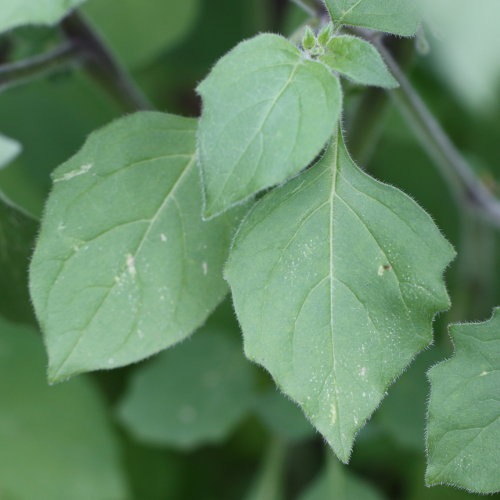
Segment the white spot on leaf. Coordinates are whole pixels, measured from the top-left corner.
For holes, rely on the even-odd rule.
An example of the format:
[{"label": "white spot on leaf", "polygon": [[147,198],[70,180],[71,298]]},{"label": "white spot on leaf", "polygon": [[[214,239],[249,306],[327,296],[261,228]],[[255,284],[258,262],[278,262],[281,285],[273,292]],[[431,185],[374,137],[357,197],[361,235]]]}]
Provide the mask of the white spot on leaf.
[{"label": "white spot on leaf", "polygon": [[79,169],[68,172],[61,177],[56,179],[54,179],[54,183],[56,182],[67,181],[73,178],[84,174],[88,172],[93,166],[93,164],[84,164],[86,165],[82,165]]},{"label": "white spot on leaf", "polygon": [[127,254],[126,258],[127,268],[130,275],[130,276],[135,277],[136,273],[135,261],[134,257],[130,254]]}]

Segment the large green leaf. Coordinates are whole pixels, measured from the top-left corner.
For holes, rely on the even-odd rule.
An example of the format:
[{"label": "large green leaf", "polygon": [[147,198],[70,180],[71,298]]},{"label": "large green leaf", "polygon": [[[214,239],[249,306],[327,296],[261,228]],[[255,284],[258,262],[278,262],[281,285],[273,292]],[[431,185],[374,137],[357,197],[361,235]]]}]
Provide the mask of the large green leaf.
[{"label": "large green leaf", "polygon": [[330,40],[325,48],[325,54],[319,58],[331,68],[348,77],[357,83],[378,86],[386,88],[394,88],[398,86],[398,83],[391,74],[377,49],[369,43],[361,39],[350,36],[335,36]]},{"label": "large green leaf", "polygon": [[133,435],[143,441],[155,444],[162,444],[180,448],[192,448],[199,445],[223,440],[250,408],[254,398],[252,367],[244,357],[241,348],[230,334],[236,332],[221,332],[219,328],[209,327],[203,329],[190,339],[179,346],[162,353],[135,373],[129,390],[120,406],[121,419]]},{"label": "large green leaf", "polygon": [[17,157],[21,150],[21,145],[16,141],[7,137],[0,135],[0,169],[7,165],[9,163],[16,157]]},{"label": "large green leaf", "polygon": [[419,2],[415,0],[324,0],[334,22],[339,25],[345,24],[373,29],[405,36],[411,36],[415,34],[421,19],[421,15],[419,7]]},{"label": "large green leaf", "polygon": [[189,31],[193,26],[200,7],[200,0],[113,0],[92,0],[86,4],[84,10],[122,60],[129,66],[145,65],[169,47],[180,41]]},{"label": "large green leaf", "polygon": [[370,484],[350,472],[333,457],[328,457],[327,464],[325,468],[312,484],[300,498],[299,500],[378,500],[382,500],[383,496]]},{"label": "large green leaf", "polygon": [[0,33],[4,32],[22,25],[51,25],[55,24],[59,21],[71,10],[82,4],[85,0],[2,0],[1,4],[0,29]]},{"label": "large green leaf", "polygon": [[198,89],[203,99],[203,111],[199,128],[199,153],[205,193],[205,216],[211,217],[246,199],[262,189],[279,183],[297,173],[311,162],[321,150],[334,130],[341,108],[341,93],[338,80],[321,63],[309,60],[289,41],[277,35],[263,34],[242,43],[220,60]]},{"label": "large green leaf", "polygon": [[396,189],[379,183],[358,169],[348,155],[339,133],[322,160],[304,174],[267,195],[252,210],[237,233],[226,269],[226,276],[231,286],[235,307],[244,332],[246,356],[267,368],[283,391],[299,403],[311,421],[325,437],[341,460],[347,463],[355,435],[383,398],[388,386],[402,371],[419,351],[430,343],[432,338],[432,319],[436,312],[450,306],[442,277],[443,271],[454,256],[454,250],[441,235],[430,217],[408,197]]},{"label": "large green leaf", "polygon": [[94,386],[84,378],[56,387],[48,387],[45,377],[46,362],[41,340],[30,328],[13,325],[0,318],[0,495],[2,499],[29,500],[39,499],[62,500],[124,500],[128,498],[124,475],[120,465],[116,440],[105,415],[105,408]]},{"label": "large green leaf", "polygon": [[496,308],[490,321],[478,324],[452,325],[450,331],[455,347],[455,354],[452,358],[433,367],[428,374],[431,384],[431,394],[429,407],[427,440],[428,450],[428,463],[426,480],[429,485],[449,484],[480,493],[492,493],[500,491],[499,467],[500,463],[500,308]]},{"label": "large green leaf", "polygon": [[28,290],[28,267],[38,226],[37,221],[13,204],[0,192],[0,281],[3,285],[0,289],[0,313],[8,319],[26,322],[31,321],[35,322]]},{"label": "large green leaf", "polygon": [[227,290],[221,271],[232,235],[235,214],[208,223],[201,220],[201,192],[195,156],[195,139],[196,121],[159,113],[147,112],[126,117],[91,135],[82,150],[53,173],[54,188],[48,202],[31,268],[31,292],[36,312],[44,332],[49,355],[49,378],[54,382],[84,371],[121,366],[142,359],[183,339],[194,331],[222,299]]}]

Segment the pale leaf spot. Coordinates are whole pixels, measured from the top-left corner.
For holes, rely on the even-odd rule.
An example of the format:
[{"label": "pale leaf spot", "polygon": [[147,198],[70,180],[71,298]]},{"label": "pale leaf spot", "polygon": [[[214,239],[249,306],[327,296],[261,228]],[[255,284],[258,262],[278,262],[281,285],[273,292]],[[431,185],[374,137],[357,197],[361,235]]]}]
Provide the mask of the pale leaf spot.
[{"label": "pale leaf spot", "polygon": [[56,182],[67,181],[73,178],[84,174],[88,172],[93,166],[94,165],[90,163],[88,164],[82,165],[80,168],[72,171],[68,172],[61,177],[56,179],[54,179],[54,183]]}]

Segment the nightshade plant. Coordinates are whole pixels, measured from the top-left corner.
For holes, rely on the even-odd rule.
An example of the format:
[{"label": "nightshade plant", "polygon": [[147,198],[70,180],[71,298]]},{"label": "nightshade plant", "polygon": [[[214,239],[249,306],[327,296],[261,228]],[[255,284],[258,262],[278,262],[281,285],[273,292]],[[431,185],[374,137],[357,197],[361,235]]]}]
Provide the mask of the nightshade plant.
[{"label": "nightshade plant", "polygon": [[[241,330],[246,358],[267,369],[279,390],[294,402],[331,449],[323,471],[299,498],[381,498],[338,462],[349,463],[356,436],[390,390],[390,386],[433,341],[434,316],[451,308],[443,273],[457,255],[429,215],[411,197],[364,172],[351,157],[344,121],[345,89],[373,86],[387,89],[404,108],[452,184],[456,196],[466,196],[477,217],[499,227],[499,204],[461,157],[413,89],[383,40],[383,35],[415,36],[424,15],[414,0],[326,0],[322,2],[296,1],[312,17],[289,38],[271,33],[258,34],[239,43],[213,66],[196,90],[203,104],[199,120],[151,110],[135,112],[93,132],[79,151],[52,172],[52,184],[29,268],[29,290],[48,356],[48,382],[62,388],[76,374],[123,367],[164,351],[134,372],[129,393],[119,402],[118,418],[138,441],[183,449],[221,440],[252,410],[287,440],[313,435],[309,425],[277,394],[257,395],[252,370],[225,321],[212,314],[229,292]],[[500,314],[496,308],[491,320],[480,324],[457,324],[450,328],[457,353],[429,370],[430,394],[427,428],[427,485],[448,484],[479,493],[500,492]],[[104,42],[73,9],[84,2],[49,1],[34,7],[17,0],[5,0],[0,22],[2,32],[26,24],[61,24],[67,43],[48,57],[32,60],[31,69],[41,70],[81,54],[95,80],[109,88],[115,82],[116,97],[132,110],[148,106],[106,44],[118,51],[123,40],[112,29]],[[30,316],[23,275],[36,232],[36,221],[1,195],[0,269],[4,282],[17,284],[1,295],[2,322]],[[118,468],[114,440],[106,436],[102,489],[98,490],[99,476],[71,496],[76,499],[127,498],[126,482]],[[285,498],[277,482],[284,452],[277,439],[247,500]],[[30,62],[0,68],[0,88],[8,88],[30,73]],[[8,498],[33,498],[7,472],[0,470],[0,496],[5,488]],[[129,68],[159,51],[153,36],[138,50],[122,59]],[[20,144],[0,136],[0,162],[7,164],[19,153]],[[70,399],[89,398],[93,407],[101,404],[88,386],[74,381]],[[18,349],[19,338],[1,333],[0,349]],[[32,333],[24,334],[29,355],[41,363]],[[26,372],[33,367],[3,365],[0,355],[0,372]],[[16,449],[15,440],[6,440],[0,425],[0,450]],[[99,25],[100,7],[90,6],[87,15]],[[96,465],[82,456],[83,478]],[[106,423],[97,418],[94,432],[107,434]],[[54,413],[66,394],[61,388],[52,404]],[[188,2],[179,19],[188,19],[195,2]],[[12,388],[0,386],[0,394],[7,399]]]}]

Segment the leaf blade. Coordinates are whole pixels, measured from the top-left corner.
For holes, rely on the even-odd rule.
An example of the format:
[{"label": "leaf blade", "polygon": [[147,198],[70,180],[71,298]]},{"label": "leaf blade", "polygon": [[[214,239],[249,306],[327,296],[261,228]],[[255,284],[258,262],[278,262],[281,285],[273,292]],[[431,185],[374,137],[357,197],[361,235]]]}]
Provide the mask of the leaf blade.
[{"label": "leaf blade", "polygon": [[428,375],[431,385],[427,433],[428,461],[426,479],[427,485],[447,484],[480,493],[494,493],[500,491],[500,481],[497,474],[500,455],[498,444],[500,437],[500,404],[498,400],[500,381],[500,339],[499,335],[500,323],[500,308],[496,308],[491,319],[483,323],[454,325],[450,326],[450,333],[455,345],[455,353],[453,357],[436,365],[428,371]]},{"label": "leaf blade", "polygon": [[246,356],[268,369],[284,392],[297,401],[311,421],[324,436],[342,461],[348,462],[355,434],[379,404],[387,388],[419,351],[430,343],[432,336],[431,322],[436,312],[450,306],[441,274],[455,254],[441,234],[428,215],[410,199],[394,188],[381,184],[360,171],[351,161],[340,138],[320,162],[306,173],[264,197],[247,216],[236,235],[225,272],[244,335]]},{"label": "leaf blade", "polygon": [[348,77],[357,83],[388,88],[395,88],[399,85],[390,72],[377,49],[372,45],[364,40],[350,36],[345,35],[341,36],[337,36],[331,39],[325,49],[325,54],[319,59],[333,69]]},{"label": "leaf blade", "polygon": [[31,266],[31,295],[46,338],[49,355],[49,376],[54,382],[84,371],[121,366],[148,356],[181,340],[193,332],[223,298],[227,289],[221,271],[238,212],[208,224],[201,220],[201,197],[198,172],[195,167],[195,142],[196,120],[146,111],[117,121],[91,136],[80,152],[54,172],[54,190],[49,199],[40,236]]},{"label": "leaf blade", "polygon": [[344,24],[356,26],[383,31],[404,36],[413,36],[416,32],[421,18],[419,9],[416,2],[412,0],[324,0],[334,22],[340,25]]},{"label": "leaf blade", "polygon": [[334,129],[340,114],[341,93],[338,81],[321,63],[306,60],[297,48],[284,38],[265,33],[240,44],[218,62],[212,72],[197,89],[203,99],[203,111],[199,128],[198,141],[205,196],[205,217],[213,217],[264,189],[279,183],[297,173],[308,165],[322,149]]}]

